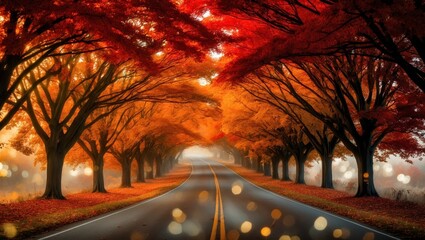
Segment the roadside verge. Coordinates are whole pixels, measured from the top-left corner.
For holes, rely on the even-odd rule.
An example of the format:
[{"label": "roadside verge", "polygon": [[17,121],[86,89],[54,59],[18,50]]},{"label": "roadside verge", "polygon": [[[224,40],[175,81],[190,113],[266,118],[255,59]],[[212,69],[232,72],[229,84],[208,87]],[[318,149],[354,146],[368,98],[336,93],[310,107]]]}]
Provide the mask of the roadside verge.
[{"label": "roadside verge", "polygon": [[288,181],[277,180],[256,172],[237,165],[225,163],[225,165],[249,181],[263,188],[278,194],[289,198],[324,210],[335,214],[349,218],[376,228],[400,238],[405,239],[425,239],[425,205],[421,205],[409,202],[404,202],[375,197],[367,197],[355,198],[346,193],[330,189],[325,189],[317,187],[298,184]]},{"label": "roadside verge", "polygon": [[35,199],[14,203],[4,204],[0,204],[0,239],[5,238],[22,238],[41,233],[71,223],[83,220],[109,212],[126,207],[141,201],[147,200],[165,193],[179,186],[189,177],[191,170],[191,165],[177,165],[170,173],[162,177],[146,181],[146,183],[133,183],[131,188],[117,188],[108,190],[108,193],[89,193],[89,192],[67,195],[67,200],[51,200]]}]

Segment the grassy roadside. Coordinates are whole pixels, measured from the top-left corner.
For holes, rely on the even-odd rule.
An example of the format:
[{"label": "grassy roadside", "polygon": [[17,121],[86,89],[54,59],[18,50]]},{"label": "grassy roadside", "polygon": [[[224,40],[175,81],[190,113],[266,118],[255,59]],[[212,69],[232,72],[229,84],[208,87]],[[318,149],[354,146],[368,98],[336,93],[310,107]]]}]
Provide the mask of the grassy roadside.
[{"label": "grassy roadside", "polygon": [[124,188],[110,189],[108,194],[96,193],[79,193],[66,196],[68,200],[47,200],[35,199],[16,203],[4,204],[0,204],[0,239],[6,238],[23,238],[38,234],[67,224],[86,219],[129,206],[138,202],[158,196],[177,187],[187,179],[191,170],[191,166],[187,165],[179,165],[170,173],[163,177],[147,181],[146,183],[134,183],[132,188]]},{"label": "grassy roadside", "polygon": [[266,177],[262,174],[233,164],[226,164],[226,166],[253,183],[261,187],[278,194],[289,198],[354,220],[368,225],[381,230],[402,239],[425,239],[425,205],[420,205],[408,202],[402,202],[386,199],[374,197],[354,198],[345,193],[330,189],[324,189],[316,187],[293,183],[288,181],[275,180],[270,177]]}]

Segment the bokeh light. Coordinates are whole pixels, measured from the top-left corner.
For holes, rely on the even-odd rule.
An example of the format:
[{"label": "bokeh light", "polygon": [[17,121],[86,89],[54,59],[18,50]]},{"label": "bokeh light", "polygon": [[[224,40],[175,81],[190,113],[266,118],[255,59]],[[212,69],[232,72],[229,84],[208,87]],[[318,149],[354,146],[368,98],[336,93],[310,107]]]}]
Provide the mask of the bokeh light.
[{"label": "bokeh light", "polygon": [[273,209],[271,213],[271,217],[275,220],[277,220],[282,216],[282,212],[278,209]]},{"label": "bokeh light", "polygon": [[291,237],[288,235],[283,235],[278,239],[281,240],[291,240]]},{"label": "bokeh light", "polygon": [[3,229],[4,235],[8,238],[12,238],[16,237],[18,232],[17,229],[14,224],[10,223],[4,223],[3,225]]},{"label": "bokeh light", "polygon": [[294,216],[290,215],[285,215],[283,219],[283,225],[286,227],[291,227],[295,225],[295,220]]},{"label": "bokeh light", "polygon": [[77,169],[74,169],[70,170],[69,174],[74,177],[78,176],[79,175],[79,171]]},{"label": "bokeh light", "polygon": [[238,195],[242,193],[243,187],[243,183],[241,181],[237,181],[233,183],[232,186],[231,190],[234,195]]},{"label": "bokeh light", "polygon": [[251,231],[252,229],[252,223],[248,221],[244,221],[241,225],[240,229],[242,233],[247,233]]},{"label": "bokeh light", "polygon": [[145,236],[141,233],[137,231],[136,231],[132,233],[130,237],[130,240],[144,240],[145,238]]},{"label": "bokeh light", "polygon": [[180,209],[178,208],[176,208],[172,210],[172,215],[176,222],[181,223],[182,223],[186,220],[186,216],[184,212]]},{"label": "bokeh light", "polygon": [[89,167],[85,167],[87,168],[84,168],[84,175],[89,176],[91,176],[93,173],[93,169]]},{"label": "bokeh light", "polygon": [[408,184],[410,182],[411,178],[409,175],[401,174],[400,173],[397,177],[397,180],[402,183],[404,184]]},{"label": "bokeh light", "polygon": [[238,231],[233,229],[233,230],[227,232],[227,240],[238,240],[240,236],[240,235]]},{"label": "bokeh light", "polygon": [[335,229],[333,232],[333,237],[336,238],[341,238],[343,236],[343,232],[342,229]]},{"label": "bokeh light", "polygon": [[314,228],[319,231],[320,231],[324,230],[327,226],[327,219],[325,217],[321,216],[317,218],[314,223]]},{"label": "bokeh light", "polygon": [[186,221],[183,225],[183,231],[186,233],[190,236],[194,237],[199,235],[201,231],[201,229],[200,225],[192,221]]},{"label": "bokeh light", "polygon": [[266,237],[270,236],[271,232],[271,229],[268,227],[263,227],[261,230],[261,235],[265,237]]},{"label": "bokeh light", "polygon": [[374,240],[375,238],[375,234],[372,232],[368,232],[364,235],[363,240]]},{"label": "bokeh light", "polygon": [[209,193],[208,192],[204,190],[205,191],[201,191],[198,196],[198,200],[200,203],[204,203],[208,201],[209,195]]},{"label": "bokeh light", "polygon": [[182,233],[183,229],[182,230],[182,225],[180,223],[173,221],[168,225],[168,231],[172,234],[174,235],[178,235]]},{"label": "bokeh light", "polygon": [[28,171],[25,170],[21,172],[22,177],[24,178],[28,178],[29,176],[29,175]]},{"label": "bokeh light", "polygon": [[255,211],[257,209],[257,205],[256,203],[251,201],[251,202],[248,203],[246,207],[247,210],[250,211]]}]

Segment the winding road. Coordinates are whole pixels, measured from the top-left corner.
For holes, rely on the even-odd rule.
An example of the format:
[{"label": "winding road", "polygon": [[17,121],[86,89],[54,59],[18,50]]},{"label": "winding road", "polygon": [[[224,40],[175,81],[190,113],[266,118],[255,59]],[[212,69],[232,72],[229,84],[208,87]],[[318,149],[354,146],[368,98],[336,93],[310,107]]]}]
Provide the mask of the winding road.
[{"label": "winding road", "polygon": [[177,188],[163,195],[131,206],[117,211],[84,221],[69,225],[35,238],[38,239],[68,239],[72,240],[87,239],[121,239],[140,240],[151,239],[155,240],[168,239],[204,239],[208,240],[264,239],[293,240],[300,239],[362,239],[366,240],[389,239],[397,239],[392,236],[355,222],[285,198],[258,187],[245,180],[222,164],[211,159],[191,159],[193,169],[189,179]]}]

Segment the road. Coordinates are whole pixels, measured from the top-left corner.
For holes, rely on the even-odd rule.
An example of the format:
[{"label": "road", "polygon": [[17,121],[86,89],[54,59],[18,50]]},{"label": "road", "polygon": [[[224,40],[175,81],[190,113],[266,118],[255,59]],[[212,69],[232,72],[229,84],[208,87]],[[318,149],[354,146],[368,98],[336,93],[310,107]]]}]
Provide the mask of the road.
[{"label": "road", "polygon": [[152,239],[156,240],[165,239],[204,239],[209,240],[264,239],[294,240],[299,239],[362,239],[366,240],[389,239],[396,239],[386,234],[357,223],[282,197],[253,185],[223,165],[210,159],[192,159],[193,170],[189,179],[177,188],[165,194],[118,211],[66,226],[38,237],[40,239],[125,239],[138,240]]}]

